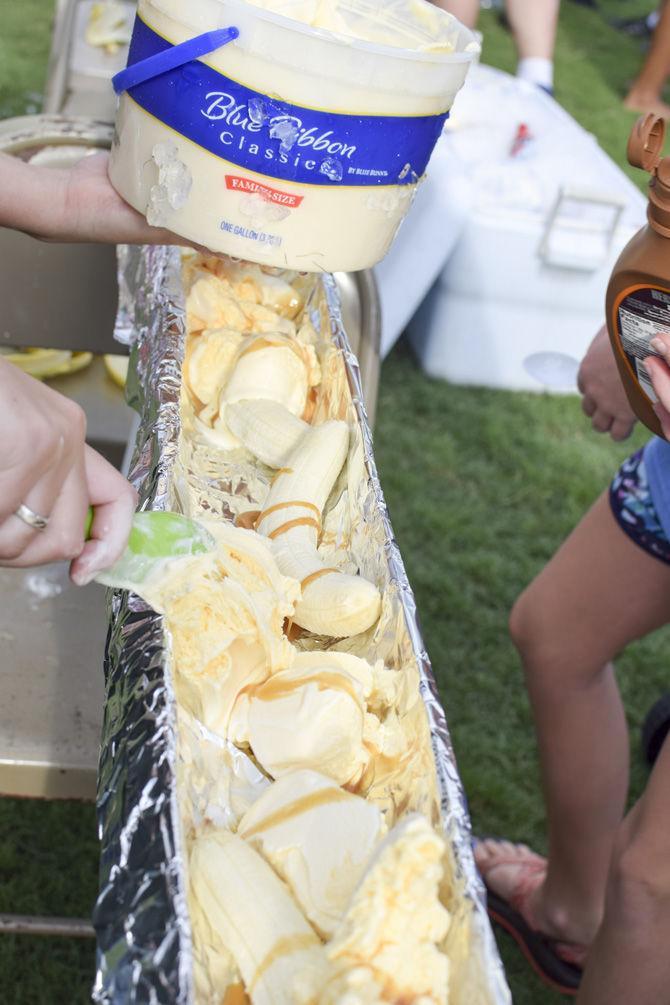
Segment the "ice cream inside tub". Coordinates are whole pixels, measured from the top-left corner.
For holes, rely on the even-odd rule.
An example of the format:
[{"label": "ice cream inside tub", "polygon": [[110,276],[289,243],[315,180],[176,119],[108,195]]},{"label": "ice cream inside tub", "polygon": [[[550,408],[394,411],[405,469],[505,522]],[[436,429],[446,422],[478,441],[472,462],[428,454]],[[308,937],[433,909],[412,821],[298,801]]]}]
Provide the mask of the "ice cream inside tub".
[{"label": "ice cream inside tub", "polygon": [[140,0],[129,59],[132,66],[212,29],[235,26],[240,37],[210,53],[122,91],[110,166],[110,178],[121,195],[153,224],[166,227],[206,248],[273,266],[313,272],[364,269],[382,259],[408,209],[477,46],[471,34],[452,17],[424,0],[207,0]]},{"label": "ice cream inside tub", "polygon": [[315,28],[339,34],[349,39],[400,48],[411,51],[455,52],[459,43],[459,26],[455,19],[444,17],[442,11],[423,0],[386,0],[382,3],[372,0],[248,0],[253,5]]}]

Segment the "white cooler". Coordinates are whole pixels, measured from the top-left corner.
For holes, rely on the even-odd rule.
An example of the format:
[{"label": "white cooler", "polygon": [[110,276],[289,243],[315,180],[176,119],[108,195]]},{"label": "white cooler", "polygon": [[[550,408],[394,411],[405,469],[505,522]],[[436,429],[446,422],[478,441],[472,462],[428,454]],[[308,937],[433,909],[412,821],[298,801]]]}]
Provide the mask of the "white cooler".
[{"label": "white cooler", "polygon": [[440,274],[458,241],[467,222],[470,197],[470,184],[462,174],[452,175],[449,152],[445,144],[439,143],[430,161],[427,177],[419,189],[411,209],[401,226],[399,234],[387,255],[374,269],[381,305],[381,358],[385,357],[405,330],[408,323]]},{"label": "white cooler", "polygon": [[[645,221],[646,198],[595,142],[556,102],[536,87],[489,67],[474,66],[458,99],[439,152],[446,191],[461,198],[467,188],[468,216],[452,253],[430,293],[410,323],[408,333],[423,367],[431,375],[457,383],[526,390],[574,390],[576,366],[604,318],[604,296],[611,269],[624,245]],[[515,156],[509,154],[522,123],[532,136]]]}]

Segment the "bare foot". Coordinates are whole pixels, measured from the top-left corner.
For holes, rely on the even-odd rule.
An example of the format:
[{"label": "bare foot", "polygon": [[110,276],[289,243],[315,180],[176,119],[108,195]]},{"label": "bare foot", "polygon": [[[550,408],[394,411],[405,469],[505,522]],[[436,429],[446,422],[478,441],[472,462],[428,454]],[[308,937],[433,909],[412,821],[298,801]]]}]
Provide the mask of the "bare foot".
[{"label": "bare foot", "polygon": [[548,861],[535,853],[525,845],[495,839],[477,840],[474,851],[475,861],[488,889],[518,910],[532,929],[560,941],[584,944],[590,942],[594,932],[584,932],[568,918],[565,910],[547,904],[544,895],[544,883]]},{"label": "bare foot", "polygon": [[657,95],[644,93],[632,88],[624,99],[623,104],[627,110],[644,114],[651,113],[670,121],[670,105],[661,100]]}]

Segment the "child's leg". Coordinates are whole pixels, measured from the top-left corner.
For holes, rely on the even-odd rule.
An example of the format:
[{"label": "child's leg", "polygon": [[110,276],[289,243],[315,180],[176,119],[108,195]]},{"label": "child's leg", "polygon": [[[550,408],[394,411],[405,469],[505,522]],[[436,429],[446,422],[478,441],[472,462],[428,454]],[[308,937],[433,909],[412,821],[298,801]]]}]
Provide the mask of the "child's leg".
[{"label": "child's leg", "polygon": [[556,34],[560,4],[560,0],[507,0],[506,5],[507,16],[513,32],[518,51],[519,58],[544,58],[553,61]]},{"label": "child's leg", "polygon": [[604,921],[592,948],[578,998],[579,1005],[611,1005],[617,1001],[639,1005],[659,1005],[670,1000],[670,964],[667,956],[670,943],[670,740],[667,740],[657,761],[646,792],[626,819],[619,832],[608,883]]},{"label": "child's leg", "polygon": [[477,23],[480,5],[478,0],[433,0],[436,6],[454,15],[463,24],[470,28],[475,28]]},{"label": "child's leg", "polygon": [[624,106],[633,111],[654,113],[667,118],[670,114],[670,107],[662,100],[661,93],[670,73],[670,3],[666,1],[662,7],[660,19],[655,29],[650,49],[640,73],[632,85],[624,100]]},{"label": "child's leg", "polygon": [[[628,744],[626,724],[611,661],[630,641],[647,634],[670,620],[670,565],[659,561],[629,539],[614,519],[606,495],[602,496],[518,601],[510,619],[511,634],[522,658],[537,731],[549,830],[549,868],[546,881],[534,896],[533,914],[541,930],[581,943],[590,943],[600,923],[607,875],[615,833],[622,817],[628,782]],[[504,897],[515,884],[515,866],[500,866],[488,875],[489,886]]]}]

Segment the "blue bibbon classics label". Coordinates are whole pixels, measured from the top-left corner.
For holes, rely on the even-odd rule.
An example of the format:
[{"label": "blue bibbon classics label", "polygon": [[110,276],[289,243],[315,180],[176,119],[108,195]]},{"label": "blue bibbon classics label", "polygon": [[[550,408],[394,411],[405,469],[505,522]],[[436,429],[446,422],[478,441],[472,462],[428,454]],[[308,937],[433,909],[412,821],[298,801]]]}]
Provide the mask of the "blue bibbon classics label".
[{"label": "blue bibbon classics label", "polygon": [[[423,175],[448,113],[418,117],[337,114],[287,103],[280,98],[259,93],[231,79],[197,60],[129,89],[130,96],[143,109],[186,138],[219,157],[242,168],[284,181],[327,186],[366,186],[414,184]],[[137,17],[127,63],[131,65],[172,46]]]}]

